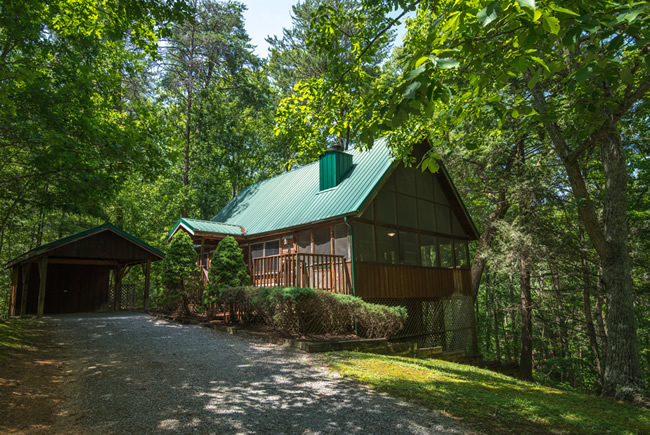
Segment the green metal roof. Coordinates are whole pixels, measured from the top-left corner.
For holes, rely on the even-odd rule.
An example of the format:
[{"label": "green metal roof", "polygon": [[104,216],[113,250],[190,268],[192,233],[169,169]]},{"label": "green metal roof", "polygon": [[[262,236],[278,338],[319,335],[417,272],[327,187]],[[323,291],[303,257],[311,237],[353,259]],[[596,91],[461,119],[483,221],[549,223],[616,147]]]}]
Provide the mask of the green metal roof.
[{"label": "green metal roof", "polygon": [[98,233],[104,231],[111,231],[128,239],[136,244],[140,245],[144,249],[149,251],[163,259],[164,253],[136,237],[109,223],[107,223],[61,238],[49,243],[39,246],[9,261],[4,267],[7,268],[31,258],[39,256],[55,248]]},{"label": "green metal roof", "polygon": [[167,235],[167,240],[176,232],[178,228],[183,227],[191,234],[198,232],[213,233],[235,236],[244,236],[241,226],[205,220],[201,220],[185,218],[181,218]]},{"label": "green metal roof", "polygon": [[[344,152],[352,157],[352,167],[336,187],[320,191],[320,161],[303,166],[248,187],[243,190],[234,198],[210,221],[181,218],[167,235],[168,240],[181,226],[191,233],[200,232],[239,237],[254,236],[316,222],[330,220],[338,217],[358,215],[368,203],[376,191],[390,175],[399,162],[394,159],[384,139],[379,139],[371,149],[361,151],[357,149]],[[464,209],[465,207],[454,186],[451,184],[455,194]],[[452,183],[444,166],[442,173]],[[469,221],[474,230],[477,230],[470,217]]]},{"label": "green metal roof", "polygon": [[382,138],[369,150],[352,150],[345,153],[352,155],[352,168],[337,186],[323,191],[319,191],[319,161],[314,163],[298,168],[248,187],[231,200],[211,221],[243,227],[247,235],[259,234],[358,213],[363,207],[382,179],[396,163],[391,155],[390,150]]}]

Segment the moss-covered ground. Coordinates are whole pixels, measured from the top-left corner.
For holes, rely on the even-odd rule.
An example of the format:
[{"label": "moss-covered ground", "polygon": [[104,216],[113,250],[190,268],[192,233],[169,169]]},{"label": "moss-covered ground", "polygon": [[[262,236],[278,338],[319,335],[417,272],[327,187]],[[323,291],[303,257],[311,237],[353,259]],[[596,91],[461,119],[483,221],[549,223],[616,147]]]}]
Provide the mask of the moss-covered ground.
[{"label": "moss-covered ground", "polygon": [[478,432],[493,433],[650,433],[650,409],[605,398],[541,386],[475,367],[438,360],[427,360],[348,352],[328,353],[327,363],[342,375],[355,379],[393,395],[416,401],[431,409],[444,411]]}]

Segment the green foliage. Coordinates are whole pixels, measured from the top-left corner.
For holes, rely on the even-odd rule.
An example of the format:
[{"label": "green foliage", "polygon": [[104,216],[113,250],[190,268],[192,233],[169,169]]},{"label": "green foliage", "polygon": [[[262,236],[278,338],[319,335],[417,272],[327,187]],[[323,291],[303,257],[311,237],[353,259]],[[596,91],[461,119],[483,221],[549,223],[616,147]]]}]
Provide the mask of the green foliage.
[{"label": "green foliage", "polygon": [[308,288],[295,288],[273,287],[265,288],[247,287],[221,289],[218,300],[224,309],[243,314],[242,321],[247,323],[260,322],[282,329],[287,329],[300,334],[330,334],[334,335],[355,333],[355,322],[357,323],[360,337],[379,338],[392,336],[402,328],[407,316],[406,309],[402,307],[391,307],[368,303],[357,297]]},{"label": "green foliage", "polygon": [[[387,57],[388,49],[394,35],[392,30],[376,36],[371,33],[373,29],[362,20],[356,23],[350,17],[355,16],[351,11],[362,11],[358,0],[334,1],[306,1],[293,7],[293,28],[284,30],[282,39],[271,39],[269,70],[280,89],[282,98],[276,112],[276,133],[286,138],[302,157],[315,157],[328,145],[336,145],[346,149],[356,142],[362,125],[367,124],[368,102],[366,92],[370,90],[370,84],[378,80],[381,75],[381,65]],[[363,50],[365,42],[377,36],[371,50]],[[330,48],[326,54],[321,51],[322,46]],[[370,16],[361,12],[366,17]]]},{"label": "green foliage", "polygon": [[618,402],[611,399],[564,391],[518,380],[508,376],[466,365],[431,359],[424,360],[357,353],[329,353],[329,365],[343,375],[363,382],[388,393],[416,401],[435,411],[443,410],[452,417],[470,426],[469,430],[484,433],[644,433],[650,432],[650,410],[644,407]]},{"label": "green foliage", "polygon": [[[177,308],[191,287],[197,285],[197,279],[198,267],[196,264],[196,259],[197,255],[191,239],[189,235],[183,231],[179,231],[173,238],[161,267],[161,279],[163,287],[162,293],[157,296],[157,304],[162,308],[171,310]],[[187,311],[185,306],[183,311]]]},{"label": "green foliage", "polygon": [[[221,290],[225,288],[242,287],[247,286],[250,280],[244,260],[242,252],[236,240],[232,236],[227,236],[220,241],[213,255],[208,273],[209,273],[209,281],[203,295],[203,305],[210,308],[214,307],[219,302]],[[220,303],[232,303],[222,299]]]}]

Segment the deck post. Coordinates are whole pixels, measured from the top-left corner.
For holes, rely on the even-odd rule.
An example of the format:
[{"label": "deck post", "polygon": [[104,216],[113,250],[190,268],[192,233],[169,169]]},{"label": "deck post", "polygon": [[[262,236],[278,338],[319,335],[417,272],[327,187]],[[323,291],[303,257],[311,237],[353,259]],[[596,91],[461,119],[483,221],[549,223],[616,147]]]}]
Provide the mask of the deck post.
[{"label": "deck post", "polygon": [[151,260],[147,260],[145,268],[145,276],[144,299],[144,311],[148,311],[149,309],[150,284],[150,276],[151,264]]},{"label": "deck post", "polygon": [[26,313],[27,302],[29,281],[29,271],[32,263],[25,263],[21,266],[22,278],[22,283],[23,281],[21,296],[20,317],[24,316]]},{"label": "deck post", "polygon": [[38,259],[38,265],[40,282],[39,291],[38,302],[37,317],[39,318],[43,317],[44,311],[45,296],[46,290],[47,273],[48,257],[44,256]]}]

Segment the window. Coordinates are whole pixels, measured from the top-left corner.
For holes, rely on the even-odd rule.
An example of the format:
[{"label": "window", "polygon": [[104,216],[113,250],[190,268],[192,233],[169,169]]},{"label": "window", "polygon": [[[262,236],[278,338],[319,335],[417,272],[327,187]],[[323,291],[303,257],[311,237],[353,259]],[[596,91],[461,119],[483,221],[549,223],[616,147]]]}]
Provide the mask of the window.
[{"label": "window", "polygon": [[252,244],[250,250],[250,254],[251,258],[256,258],[263,257],[264,255],[264,245],[263,243],[260,243],[256,244]]},{"label": "window", "polygon": [[454,267],[454,257],[452,240],[447,238],[439,238],[440,263],[440,267],[447,268]]},{"label": "window", "polygon": [[333,226],[334,240],[334,255],[343,255],[347,259],[349,259],[348,229],[347,224],[338,224]]},{"label": "window", "polygon": [[314,253],[324,255],[331,255],[331,244],[330,229],[328,228],[318,230],[313,231],[314,238]]},{"label": "window", "polygon": [[376,214],[376,218],[379,222],[391,224],[396,224],[396,213],[395,194],[392,192],[381,190],[378,194],[375,200]]},{"label": "window", "polygon": [[397,231],[393,229],[379,226],[375,227],[377,254],[377,261],[381,263],[396,264],[398,263],[398,254]]},{"label": "window", "polygon": [[410,265],[420,265],[419,253],[420,255],[419,249],[418,234],[412,232],[400,231],[399,234],[400,256],[401,264]]},{"label": "window", "polygon": [[311,231],[303,231],[299,233],[298,234],[298,252],[301,253],[311,253]]},{"label": "window", "polygon": [[375,249],[375,245],[373,225],[357,222],[353,222],[353,239],[355,260],[363,262],[376,262]]},{"label": "window", "polygon": [[420,251],[421,265],[425,267],[439,267],[437,262],[438,258],[436,242],[436,237],[428,235],[420,235]]}]

